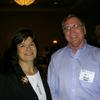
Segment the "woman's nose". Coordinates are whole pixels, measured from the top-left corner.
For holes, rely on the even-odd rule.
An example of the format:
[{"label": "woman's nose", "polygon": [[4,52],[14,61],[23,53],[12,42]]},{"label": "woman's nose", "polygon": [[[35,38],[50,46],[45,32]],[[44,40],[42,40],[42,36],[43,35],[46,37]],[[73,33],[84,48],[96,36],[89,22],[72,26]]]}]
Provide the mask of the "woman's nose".
[{"label": "woman's nose", "polygon": [[27,45],[26,50],[30,50],[30,46],[28,46]]}]

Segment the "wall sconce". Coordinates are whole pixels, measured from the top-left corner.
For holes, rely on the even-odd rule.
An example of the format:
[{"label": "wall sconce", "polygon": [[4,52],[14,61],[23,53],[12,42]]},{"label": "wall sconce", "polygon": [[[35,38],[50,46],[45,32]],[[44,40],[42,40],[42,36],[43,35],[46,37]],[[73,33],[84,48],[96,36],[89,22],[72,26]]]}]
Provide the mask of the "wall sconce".
[{"label": "wall sconce", "polygon": [[22,6],[26,5],[24,6],[26,6],[30,5],[36,1],[34,0],[14,0],[16,3]]}]

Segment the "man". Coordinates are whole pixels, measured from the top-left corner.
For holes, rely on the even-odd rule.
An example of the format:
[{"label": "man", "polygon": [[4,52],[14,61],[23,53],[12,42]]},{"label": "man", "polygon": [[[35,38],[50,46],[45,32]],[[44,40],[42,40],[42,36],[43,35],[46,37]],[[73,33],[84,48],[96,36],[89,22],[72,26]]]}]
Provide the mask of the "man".
[{"label": "man", "polygon": [[65,38],[68,43],[64,48],[62,48],[56,52],[51,56],[51,60],[49,64],[48,71],[48,82],[50,87],[53,100],[100,100],[100,49],[92,46],[88,44],[87,43],[84,36],[86,33],[86,31],[84,23],[77,17],[73,15],[69,15],[68,17],[63,20],[62,25],[63,30]]}]

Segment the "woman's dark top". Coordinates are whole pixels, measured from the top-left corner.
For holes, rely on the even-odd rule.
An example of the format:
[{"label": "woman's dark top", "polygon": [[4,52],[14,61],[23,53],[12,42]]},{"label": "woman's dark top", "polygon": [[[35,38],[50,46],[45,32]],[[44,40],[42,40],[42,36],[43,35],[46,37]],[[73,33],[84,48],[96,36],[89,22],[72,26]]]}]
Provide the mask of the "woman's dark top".
[{"label": "woman's dark top", "polygon": [[[0,100],[39,100],[37,95],[36,94],[34,90],[29,82],[29,81],[24,82],[22,81],[22,77],[26,77],[22,70],[21,70],[20,66],[16,65],[18,66],[14,66],[14,68],[11,72],[10,70],[9,73],[3,74],[0,75]],[[46,75],[44,75],[43,71],[39,69],[38,69],[40,73],[41,78],[42,80],[46,95],[47,99],[48,100],[52,100],[51,97],[50,90],[47,82]]]}]

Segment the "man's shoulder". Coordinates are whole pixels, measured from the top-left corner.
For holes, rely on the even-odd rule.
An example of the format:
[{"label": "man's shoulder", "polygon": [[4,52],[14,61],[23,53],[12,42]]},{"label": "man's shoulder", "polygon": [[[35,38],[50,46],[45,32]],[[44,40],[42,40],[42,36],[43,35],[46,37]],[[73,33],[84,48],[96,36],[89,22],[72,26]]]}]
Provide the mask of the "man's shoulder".
[{"label": "man's shoulder", "polygon": [[97,47],[92,45],[88,45],[87,51],[89,52],[87,53],[97,57],[100,57],[100,48]]},{"label": "man's shoulder", "polygon": [[57,51],[52,54],[52,57],[57,57],[63,55],[66,49],[66,45],[65,47],[63,47],[57,50]]},{"label": "man's shoulder", "polygon": [[92,50],[93,51],[100,52],[100,48],[92,45],[88,44],[88,49]]}]

